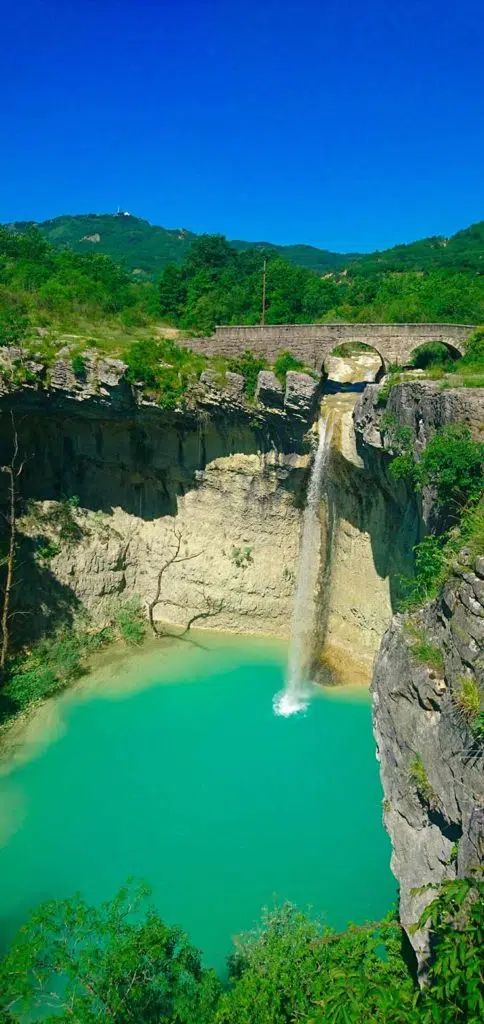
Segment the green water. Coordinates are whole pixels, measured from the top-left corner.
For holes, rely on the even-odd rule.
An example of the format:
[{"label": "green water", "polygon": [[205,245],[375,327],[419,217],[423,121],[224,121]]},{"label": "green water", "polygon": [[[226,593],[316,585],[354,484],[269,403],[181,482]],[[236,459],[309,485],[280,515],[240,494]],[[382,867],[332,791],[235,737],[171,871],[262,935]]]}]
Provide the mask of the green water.
[{"label": "green water", "polygon": [[0,941],[3,946],[38,901],[80,891],[91,901],[110,897],[129,874],[149,880],[158,906],[166,921],[182,923],[209,963],[222,969],[232,935],[256,923],[262,906],[288,899],[323,916],[336,928],[384,914],[394,898],[395,888],[389,869],[389,845],[381,824],[381,794],[372,736],[369,700],[360,694],[322,695],[313,700],[306,714],[285,719],[273,716],[272,696],[283,684],[283,651],[265,644],[220,643],[208,653],[181,646],[166,652],[157,647],[127,660],[106,663],[98,672],[100,686],[70,694],[55,704],[57,723],[48,736],[43,721],[7,775],[0,777],[0,811],[4,836],[0,851]]}]

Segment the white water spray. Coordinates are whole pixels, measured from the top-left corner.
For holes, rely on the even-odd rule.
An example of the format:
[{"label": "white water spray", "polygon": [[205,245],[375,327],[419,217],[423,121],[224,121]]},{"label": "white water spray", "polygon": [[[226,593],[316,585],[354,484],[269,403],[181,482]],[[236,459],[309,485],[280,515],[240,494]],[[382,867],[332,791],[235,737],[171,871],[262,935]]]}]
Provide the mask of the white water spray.
[{"label": "white water spray", "polygon": [[319,566],[320,539],[321,529],[319,514],[320,501],[330,451],[333,421],[329,418],[319,420],[319,442],[310,477],[304,514],[292,620],[287,673],[284,690],[274,697],[273,705],[274,713],[285,717],[304,710],[307,706],[310,694],[310,687],[307,679],[315,615],[314,596]]}]

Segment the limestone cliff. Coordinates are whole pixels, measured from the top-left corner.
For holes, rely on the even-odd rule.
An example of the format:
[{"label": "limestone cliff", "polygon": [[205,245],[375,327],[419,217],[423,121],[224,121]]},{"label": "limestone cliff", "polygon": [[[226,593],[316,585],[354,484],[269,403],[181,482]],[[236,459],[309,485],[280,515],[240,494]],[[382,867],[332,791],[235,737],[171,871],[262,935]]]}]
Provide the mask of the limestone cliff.
[{"label": "limestone cliff", "polygon": [[[160,570],[164,568],[155,619],[184,626],[194,614],[211,611],[209,618],[199,622],[212,628],[287,636],[298,548],[301,508],[312,446],[310,430],[316,407],[317,383],[304,375],[290,374],[285,394],[271,404],[271,395],[252,405],[244,399],[242,377],[229,373],[220,385],[212,375],[205,374],[180,407],[163,410],[146,392],[127,383],[124,364],[92,357],[85,380],[78,381],[65,361],[55,365],[48,381],[42,382],[42,367],[35,367],[35,379],[16,386],[5,382],[0,399],[0,460],[7,463],[12,445],[10,411],[14,413],[21,451],[27,458],[21,483],[23,500],[35,500],[21,524],[25,539],[23,602],[38,621],[65,608],[86,608],[100,620],[114,601],[138,595],[145,606],[155,598]],[[80,504],[69,512],[75,520],[75,540],[62,541],[47,562],[37,554],[57,538],[49,523],[59,517],[55,504],[74,494]],[[167,566],[179,544],[177,559]]]},{"label": "limestone cliff", "polygon": [[[414,894],[415,888],[467,873],[484,857],[484,789],[482,746],[474,738],[462,699],[463,687],[469,682],[482,690],[484,683],[484,558],[473,559],[464,551],[454,574],[447,583],[442,596],[413,617],[395,616],[386,632],[376,661],[372,684],[374,731],[378,749],[384,795],[384,820],[393,845],[392,868],[400,886],[401,921],[408,930],[430,898],[428,893]],[[424,447],[435,428],[451,422],[465,422],[478,438],[484,429],[484,395],[478,389],[441,391],[437,384],[416,381],[395,386],[390,392],[387,408],[401,424],[414,429],[418,446]],[[370,386],[356,405],[354,419],[361,446],[385,460],[385,439],[380,430],[383,409],[378,403],[378,387]],[[408,932],[422,969],[427,953],[426,934]],[[432,493],[423,494],[419,509],[422,523],[436,516]]]}]

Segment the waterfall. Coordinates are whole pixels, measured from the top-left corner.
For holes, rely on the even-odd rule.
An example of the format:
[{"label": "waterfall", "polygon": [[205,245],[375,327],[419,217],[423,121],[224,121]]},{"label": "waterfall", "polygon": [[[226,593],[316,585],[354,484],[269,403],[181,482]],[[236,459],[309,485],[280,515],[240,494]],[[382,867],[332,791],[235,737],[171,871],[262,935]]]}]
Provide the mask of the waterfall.
[{"label": "waterfall", "polygon": [[275,715],[287,716],[305,709],[309,700],[310,690],[308,676],[315,615],[314,596],[319,567],[320,540],[321,528],[319,512],[320,502],[330,450],[333,422],[331,414],[319,420],[319,442],[310,477],[304,514],[292,619],[288,663],[285,686],[284,690],[275,696],[273,706]]}]

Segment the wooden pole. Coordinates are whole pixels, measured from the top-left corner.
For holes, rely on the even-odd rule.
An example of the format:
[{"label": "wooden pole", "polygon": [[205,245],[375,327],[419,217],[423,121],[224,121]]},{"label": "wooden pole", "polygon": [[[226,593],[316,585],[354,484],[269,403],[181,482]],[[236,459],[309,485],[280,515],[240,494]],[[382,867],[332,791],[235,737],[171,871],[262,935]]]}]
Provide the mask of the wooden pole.
[{"label": "wooden pole", "polygon": [[264,326],[265,324],[266,298],[266,276],[267,260],[268,259],[264,258],[263,269],[263,279],[262,302],[262,306],[261,325]]}]

